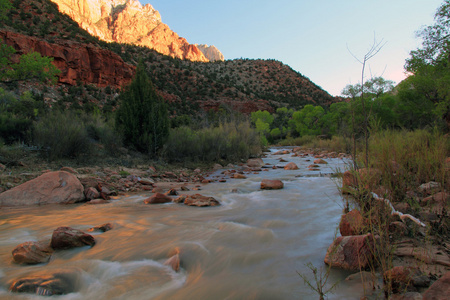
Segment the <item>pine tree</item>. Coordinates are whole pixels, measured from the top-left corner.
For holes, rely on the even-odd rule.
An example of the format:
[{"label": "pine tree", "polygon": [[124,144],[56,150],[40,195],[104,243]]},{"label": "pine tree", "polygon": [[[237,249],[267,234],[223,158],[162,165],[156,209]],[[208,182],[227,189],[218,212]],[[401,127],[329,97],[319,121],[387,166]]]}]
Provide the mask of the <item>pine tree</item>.
[{"label": "pine tree", "polygon": [[143,62],[141,61],[138,66],[134,77],[131,83],[122,90],[119,98],[120,106],[116,113],[116,126],[123,134],[125,144],[132,145],[137,151],[148,153],[152,156],[156,155],[158,151],[164,144],[169,134],[169,123],[167,106],[162,97],[157,94],[154,86],[145,71]]}]

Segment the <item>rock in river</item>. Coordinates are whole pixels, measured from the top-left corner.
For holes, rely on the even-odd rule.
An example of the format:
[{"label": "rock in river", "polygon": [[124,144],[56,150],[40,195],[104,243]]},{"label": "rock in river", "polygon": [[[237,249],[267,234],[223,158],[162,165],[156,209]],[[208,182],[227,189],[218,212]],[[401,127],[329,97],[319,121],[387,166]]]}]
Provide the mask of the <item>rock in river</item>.
[{"label": "rock in river", "polygon": [[57,249],[70,249],[70,248],[86,246],[87,245],[92,246],[96,243],[94,237],[79,230],[68,227],[60,227],[53,231],[51,242],[51,247],[56,250]]},{"label": "rock in river", "polygon": [[184,203],[185,205],[192,206],[204,207],[207,206],[216,206],[220,205],[220,202],[215,199],[216,198],[204,196],[199,194],[195,194],[193,195],[188,195],[185,200]]},{"label": "rock in river", "polygon": [[284,186],[283,182],[279,180],[275,180],[263,179],[261,183],[261,189],[282,189]]},{"label": "rock in river", "polygon": [[25,242],[17,246],[12,252],[14,262],[21,264],[35,264],[48,262],[53,252],[48,242],[35,242],[31,241],[29,242]]}]

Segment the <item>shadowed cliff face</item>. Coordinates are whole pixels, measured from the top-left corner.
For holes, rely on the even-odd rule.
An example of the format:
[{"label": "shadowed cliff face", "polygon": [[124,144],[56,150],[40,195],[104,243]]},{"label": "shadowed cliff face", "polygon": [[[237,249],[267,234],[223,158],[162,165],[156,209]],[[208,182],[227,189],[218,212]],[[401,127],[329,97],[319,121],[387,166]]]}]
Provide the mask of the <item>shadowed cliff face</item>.
[{"label": "shadowed cliff face", "polygon": [[33,51],[39,52],[43,56],[48,56],[54,59],[53,64],[62,71],[57,82],[74,85],[78,82],[89,84],[94,84],[101,87],[110,86],[119,87],[130,82],[134,73],[135,67],[124,62],[120,56],[108,50],[103,49],[90,45],[65,40],[52,43],[33,37],[28,36],[17,33],[0,30],[0,39],[15,49],[17,56],[26,53]]},{"label": "shadowed cliff face", "polygon": [[67,14],[83,28],[93,35],[105,41],[131,44],[148,47],[154,49],[160,53],[176,58],[205,62],[209,61],[202,52],[194,45],[189,44],[186,40],[170,29],[166,24],[162,23],[160,14],[149,4],[142,6],[139,1],[135,0],[51,0],[59,6],[59,10]]}]

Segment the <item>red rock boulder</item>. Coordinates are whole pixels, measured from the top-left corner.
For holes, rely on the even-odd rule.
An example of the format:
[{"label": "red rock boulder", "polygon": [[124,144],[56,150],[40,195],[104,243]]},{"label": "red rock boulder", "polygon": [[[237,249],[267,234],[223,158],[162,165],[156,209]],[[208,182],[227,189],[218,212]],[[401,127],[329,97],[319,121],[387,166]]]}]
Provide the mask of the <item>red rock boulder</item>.
[{"label": "red rock boulder", "polygon": [[297,170],[298,168],[298,167],[295,163],[291,162],[289,163],[285,166],[284,167],[285,170]]},{"label": "red rock boulder", "polygon": [[448,272],[430,286],[430,287],[423,295],[423,300],[445,300],[449,299],[450,291],[450,271],[448,271]]},{"label": "red rock boulder", "polygon": [[346,236],[359,235],[363,233],[364,229],[364,219],[360,212],[358,210],[354,209],[346,214],[342,215],[341,220],[339,225],[339,229],[342,236]]},{"label": "red rock boulder", "polygon": [[85,200],[84,189],[82,185],[75,175],[62,171],[57,171],[55,172],[48,172],[34,179],[24,183],[14,188],[0,194],[0,206],[23,206],[32,205],[55,204],[70,204],[83,201]]},{"label": "red rock boulder", "polygon": [[53,252],[48,242],[25,242],[15,247],[15,248],[12,252],[14,262],[21,264],[35,264],[48,262]]},{"label": "red rock boulder", "polygon": [[247,162],[247,166],[251,168],[261,168],[264,164],[263,160],[260,158],[256,158],[254,159],[249,159]]},{"label": "red rock boulder", "polygon": [[216,198],[204,196],[199,194],[195,194],[193,195],[188,195],[185,199],[184,204],[190,206],[196,206],[200,207],[211,206],[216,206],[220,205],[220,202],[215,199]]},{"label": "red rock boulder", "polygon": [[281,189],[284,187],[284,183],[283,182],[279,180],[275,180],[263,179],[261,183],[261,189],[269,189],[267,190],[274,189]]},{"label": "red rock boulder", "polygon": [[340,268],[351,271],[358,271],[367,268],[374,259],[373,252],[374,254],[374,240],[372,234],[367,234],[365,235],[337,237],[330,246],[327,251],[324,261],[327,265]]},{"label": "red rock boulder", "polygon": [[51,242],[51,247],[56,250],[57,249],[68,249],[78,247],[87,246],[95,246],[95,241],[94,237],[79,230],[68,227],[60,227],[53,231]]},{"label": "red rock boulder", "polygon": [[172,198],[164,194],[158,192],[146,199],[144,201],[145,204],[161,204],[165,203],[172,202]]}]

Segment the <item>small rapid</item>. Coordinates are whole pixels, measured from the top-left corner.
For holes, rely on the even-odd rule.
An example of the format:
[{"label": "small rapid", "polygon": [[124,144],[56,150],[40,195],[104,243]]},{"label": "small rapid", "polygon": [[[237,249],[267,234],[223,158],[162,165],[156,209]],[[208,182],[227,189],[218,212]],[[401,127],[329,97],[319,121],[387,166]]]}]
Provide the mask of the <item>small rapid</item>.
[{"label": "small rapid", "polygon": [[[319,171],[309,171],[307,167],[314,159],[310,157],[293,157],[289,154],[274,156],[274,148],[263,161],[271,166],[284,166],[280,159],[298,164],[299,170],[285,170],[281,168],[267,168],[260,172],[246,174],[247,179],[235,179],[227,178],[226,182],[213,182],[202,187],[200,191],[179,192],[212,196],[221,202],[221,206],[201,208],[172,203],[168,204],[147,205],[142,202],[152,193],[120,197],[108,204],[98,205],[79,204],[67,206],[57,205],[1,209],[0,214],[0,299],[46,299],[37,295],[12,293],[8,291],[10,283],[23,275],[55,269],[75,269],[74,284],[77,288],[74,293],[51,297],[57,299],[317,299],[317,295],[306,286],[297,272],[314,277],[306,266],[307,262],[321,268],[327,248],[333,240],[343,207],[343,203],[335,181],[329,175],[346,167],[345,161],[338,158],[325,159],[329,163],[321,166]],[[54,229],[61,226],[68,226],[85,231],[92,227],[110,222],[114,229],[103,233],[93,233],[96,240],[95,246],[55,252],[49,263],[30,266],[18,265],[12,262],[11,252],[19,243],[49,239]],[[344,281],[329,299],[359,299],[360,295],[356,295]],[[261,179],[280,179],[285,183],[282,190],[260,190]],[[178,273],[164,263],[176,250],[180,252],[181,268]],[[345,278],[346,273],[338,270],[332,270],[329,280],[330,284]],[[210,175],[210,179],[220,178],[222,169]]]}]

